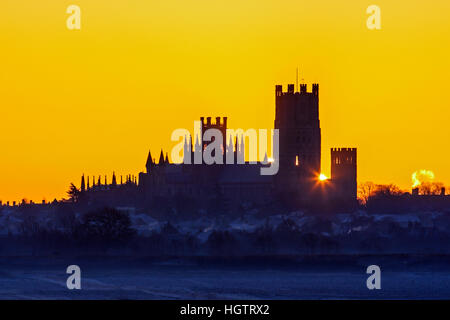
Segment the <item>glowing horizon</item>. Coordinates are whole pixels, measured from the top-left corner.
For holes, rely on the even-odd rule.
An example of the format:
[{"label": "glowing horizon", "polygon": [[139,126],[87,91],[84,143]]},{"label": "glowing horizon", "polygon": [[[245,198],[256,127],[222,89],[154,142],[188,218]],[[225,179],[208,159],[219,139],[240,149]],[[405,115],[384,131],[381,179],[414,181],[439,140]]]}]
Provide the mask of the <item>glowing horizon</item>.
[{"label": "glowing horizon", "polygon": [[[170,133],[177,128],[191,128],[192,121],[204,116],[228,116],[229,127],[272,129],[275,116],[275,84],[296,83],[296,67],[310,90],[311,83],[319,83],[319,108],[322,132],[322,173],[330,177],[330,147],[356,147],[358,151],[358,182],[371,181],[381,184],[395,183],[404,190],[411,190],[411,173],[424,169],[434,172],[435,180],[450,185],[449,149],[450,133],[448,129],[450,94],[447,85],[450,68],[450,39],[449,1],[439,0],[430,5],[417,0],[401,4],[385,0],[375,2],[381,9],[382,30],[368,30],[366,8],[372,3],[356,0],[341,3],[329,0],[306,2],[289,0],[275,1],[205,1],[94,1],[80,0],[59,2],[26,0],[22,2],[5,0],[0,13],[2,50],[0,54],[2,65],[0,93],[2,109],[0,132],[0,200],[13,202],[25,198],[37,202],[64,198],[71,182],[79,185],[82,173],[93,176],[137,174],[144,170],[148,149],[157,157],[161,148],[168,152],[175,143],[170,141]],[[71,4],[79,5],[82,11],[82,30],[68,30],[66,8]]]}]

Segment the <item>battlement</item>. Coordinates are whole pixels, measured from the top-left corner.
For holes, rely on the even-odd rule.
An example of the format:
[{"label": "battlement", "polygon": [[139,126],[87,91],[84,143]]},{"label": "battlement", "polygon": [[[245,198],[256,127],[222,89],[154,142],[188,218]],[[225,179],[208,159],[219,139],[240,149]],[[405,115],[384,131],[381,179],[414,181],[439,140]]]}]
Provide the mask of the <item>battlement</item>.
[{"label": "battlement", "polygon": [[347,164],[356,165],[356,162],[357,148],[331,148],[331,158],[332,166],[335,165]]},{"label": "battlement", "polygon": [[307,84],[300,84],[300,91],[295,91],[295,85],[293,84],[288,84],[287,87],[287,91],[283,93],[283,86],[281,85],[276,85],[275,87],[276,95],[277,97],[285,95],[302,94],[308,94],[316,96],[318,96],[319,86],[319,84],[312,84],[312,91],[310,92],[307,91]]},{"label": "battlement", "polygon": [[357,149],[358,148],[331,148],[331,151],[334,152],[346,153],[347,152],[356,153]]},{"label": "battlement", "polygon": [[356,201],[357,193],[357,148],[331,148],[331,180],[335,188],[334,195],[336,198],[351,203]]},{"label": "battlement", "polygon": [[200,117],[200,121],[202,122],[202,127],[206,127],[225,128],[226,130],[227,126],[227,117],[222,117],[224,118],[218,117],[215,118],[215,123],[212,123],[211,119],[213,118],[209,117],[206,117],[206,121],[205,122],[205,117]]}]

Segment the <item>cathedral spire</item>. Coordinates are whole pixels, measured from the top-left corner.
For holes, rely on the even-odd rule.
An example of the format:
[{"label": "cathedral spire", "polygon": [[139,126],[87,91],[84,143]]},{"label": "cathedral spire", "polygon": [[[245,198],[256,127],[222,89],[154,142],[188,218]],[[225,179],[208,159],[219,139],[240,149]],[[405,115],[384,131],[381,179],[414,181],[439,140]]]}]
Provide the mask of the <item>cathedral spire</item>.
[{"label": "cathedral spire", "polygon": [[191,156],[192,156],[190,138],[188,139],[186,135],[185,136],[184,142],[183,157],[183,163],[186,164],[191,164]]},{"label": "cathedral spire", "polygon": [[85,182],[85,177],[83,173],[81,181],[81,186],[80,188],[81,192],[85,192],[86,191]]},{"label": "cathedral spire", "polygon": [[241,149],[239,143],[239,136],[240,135],[236,134],[236,140],[234,144],[234,152],[236,156],[236,162],[234,163],[238,163],[240,152]]},{"label": "cathedral spire", "polygon": [[231,153],[232,154],[234,150],[233,146],[232,135],[230,135],[228,144],[227,145],[227,152]]},{"label": "cathedral spire", "polygon": [[152,170],[150,170],[153,165],[154,164],[153,159],[151,155],[151,151],[149,149],[146,165],[147,173],[148,173]]},{"label": "cathedral spire", "polygon": [[197,134],[196,139],[195,148],[196,152],[198,147],[201,152],[202,147],[201,149],[201,147],[200,140],[199,142],[199,137]]},{"label": "cathedral spire", "polygon": [[166,151],[165,163],[168,164],[169,164],[169,161],[168,154]]},{"label": "cathedral spire", "polygon": [[113,172],[112,181],[112,186],[115,186],[113,187],[117,186],[117,184],[115,172]]},{"label": "cathedral spire", "polygon": [[164,154],[162,148],[161,151],[160,156],[158,164],[161,165],[163,165],[165,161],[164,158]]},{"label": "cathedral spire", "polygon": [[195,164],[201,164],[202,162],[202,158],[203,150],[202,146],[200,142],[199,136],[197,133],[196,137],[195,148],[193,158]]},{"label": "cathedral spire", "polygon": [[193,140],[191,135],[189,135],[189,146],[190,154],[189,156],[191,161],[189,162],[192,163],[193,163],[194,150],[193,145]]},{"label": "cathedral spire", "polygon": [[241,139],[239,147],[239,151],[237,155],[237,163],[240,164],[244,164],[245,162],[245,150],[244,139],[244,135],[241,135]]}]

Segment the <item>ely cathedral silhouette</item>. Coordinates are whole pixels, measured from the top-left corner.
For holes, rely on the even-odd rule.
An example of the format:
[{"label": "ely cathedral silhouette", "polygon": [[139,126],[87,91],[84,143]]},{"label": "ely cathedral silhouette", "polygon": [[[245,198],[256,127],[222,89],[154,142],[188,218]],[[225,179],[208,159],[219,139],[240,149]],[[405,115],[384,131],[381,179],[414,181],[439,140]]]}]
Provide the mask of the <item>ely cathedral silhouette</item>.
[{"label": "ely cathedral silhouette", "polygon": [[258,205],[269,205],[275,203],[283,203],[298,208],[315,206],[332,208],[343,207],[348,208],[356,205],[357,175],[356,148],[331,148],[331,178],[323,181],[319,178],[321,171],[321,132],[319,116],[319,84],[312,84],[312,91],[308,93],[306,84],[300,84],[300,90],[296,92],[294,84],[289,84],[285,93],[281,85],[276,85],[275,90],[276,111],[274,128],[279,130],[279,169],[276,175],[260,175],[260,168],[268,164],[244,162],[245,150],[244,137],[226,142],[227,117],[216,117],[215,122],[211,121],[211,117],[201,118],[201,133],[211,128],[221,130],[223,141],[220,142],[224,158],[226,151],[234,155],[234,164],[199,164],[193,165],[196,152],[201,152],[208,144],[197,137],[193,142],[191,137],[184,140],[184,163],[178,164],[170,163],[168,155],[161,150],[158,163],[149,151],[146,163],[146,172],[140,172],[138,180],[129,176],[125,184],[117,184],[115,174],[113,177],[114,185],[97,185],[92,188],[82,188],[82,193],[92,202],[101,199],[112,201],[115,205],[129,205],[139,203],[150,205],[163,202],[170,203],[171,199],[178,198],[194,202],[201,208],[204,204],[214,202],[221,203],[222,207],[231,208],[247,203]]}]

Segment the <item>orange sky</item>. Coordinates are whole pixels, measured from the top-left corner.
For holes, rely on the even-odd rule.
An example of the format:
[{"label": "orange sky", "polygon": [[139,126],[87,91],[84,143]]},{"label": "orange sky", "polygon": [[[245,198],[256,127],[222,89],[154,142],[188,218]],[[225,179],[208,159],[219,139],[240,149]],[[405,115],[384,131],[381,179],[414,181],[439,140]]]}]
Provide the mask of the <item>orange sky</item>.
[{"label": "orange sky", "polygon": [[[38,201],[64,197],[70,181],[78,183],[81,173],[93,175],[138,173],[143,170],[149,147],[156,157],[161,147],[169,150],[174,144],[169,137],[175,128],[191,128],[200,116],[229,116],[229,126],[236,128],[272,128],[274,117],[274,85],[295,83],[295,70],[298,65],[306,83],[319,82],[323,154],[322,171],[329,176],[329,147],[358,147],[358,181],[373,181],[379,183],[395,183],[406,189],[410,189],[412,172],[421,169],[433,170],[437,180],[450,184],[449,148],[450,134],[450,93],[448,81],[450,74],[450,4],[449,0],[421,1],[373,1],[223,0],[176,0],[162,1],[120,0],[24,1],[3,0],[0,10],[0,120],[0,200],[11,201],[26,198]],[[81,30],[68,31],[66,9],[72,3],[82,9]],[[374,3],[381,8],[382,30],[368,30],[366,8]]]}]

